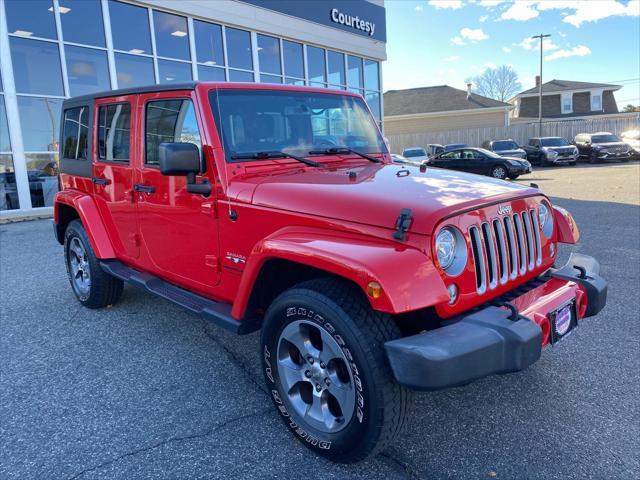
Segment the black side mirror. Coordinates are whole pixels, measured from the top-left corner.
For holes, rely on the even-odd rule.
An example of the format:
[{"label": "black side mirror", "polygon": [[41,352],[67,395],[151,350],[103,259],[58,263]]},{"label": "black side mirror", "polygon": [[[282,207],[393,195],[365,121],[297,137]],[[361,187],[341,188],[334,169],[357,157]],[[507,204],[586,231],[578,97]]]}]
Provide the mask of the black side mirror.
[{"label": "black side mirror", "polygon": [[196,183],[196,174],[201,173],[201,163],[200,152],[197,146],[192,143],[161,143],[159,146],[159,160],[160,170],[163,175],[170,176],[187,176],[187,192],[192,193],[201,194],[205,196],[209,196],[212,190],[211,186],[207,181],[200,184]]}]

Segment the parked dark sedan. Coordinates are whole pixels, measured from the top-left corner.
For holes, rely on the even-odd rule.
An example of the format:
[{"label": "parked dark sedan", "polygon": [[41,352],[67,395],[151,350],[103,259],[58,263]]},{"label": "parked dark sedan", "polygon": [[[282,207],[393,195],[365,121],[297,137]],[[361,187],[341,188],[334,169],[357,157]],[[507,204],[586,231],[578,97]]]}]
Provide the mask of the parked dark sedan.
[{"label": "parked dark sedan", "polygon": [[461,148],[442,153],[430,160],[429,165],[437,167],[450,169],[491,176],[495,178],[503,179],[507,178],[516,179],[522,174],[531,173],[531,164],[526,160],[508,157],[503,157],[491,151],[480,148],[468,148]]},{"label": "parked dark sedan", "polygon": [[608,132],[599,132],[588,134],[578,134],[575,138],[575,144],[579,152],[580,159],[596,163],[608,160],[618,160],[626,162],[632,159],[634,155],[633,149],[616,135]]}]

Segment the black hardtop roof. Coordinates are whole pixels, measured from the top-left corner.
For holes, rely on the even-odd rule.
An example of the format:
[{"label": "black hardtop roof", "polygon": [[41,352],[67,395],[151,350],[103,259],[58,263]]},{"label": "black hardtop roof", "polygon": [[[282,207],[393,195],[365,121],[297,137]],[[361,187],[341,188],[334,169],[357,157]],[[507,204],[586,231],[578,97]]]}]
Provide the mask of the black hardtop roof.
[{"label": "black hardtop roof", "polygon": [[199,82],[192,81],[192,82],[177,83],[171,84],[157,84],[145,86],[103,91],[85,95],[73,97],[66,99],[64,103],[81,103],[100,98],[104,98],[135,94],[150,93],[162,91],[187,90],[193,90]]}]

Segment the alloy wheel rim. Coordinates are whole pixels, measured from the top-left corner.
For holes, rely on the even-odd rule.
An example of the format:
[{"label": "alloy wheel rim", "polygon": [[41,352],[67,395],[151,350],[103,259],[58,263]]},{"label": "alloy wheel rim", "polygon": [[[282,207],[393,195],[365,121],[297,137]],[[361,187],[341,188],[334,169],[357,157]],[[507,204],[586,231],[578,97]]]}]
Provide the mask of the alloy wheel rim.
[{"label": "alloy wheel rim", "polygon": [[90,269],[85,248],[77,237],[74,237],[71,241],[69,246],[68,257],[71,275],[73,284],[80,293],[85,294],[89,292],[91,285]]},{"label": "alloy wheel rim", "polygon": [[349,366],[342,349],[328,331],[316,324],[302,319],[291,323],[284,328],[279,337],[277,351],[277,369],[284,392],[293,410],[306,422],[317,430],[327,433],[335,433],[343,429],[349,422],[355,410],[355,386]]},{"label": "alloy wheel rim", "polygon": [[504,178],[505,174],[505,172],[503,168],[501,167],[496,167],[493,172],[493,176],[496,178]]}]

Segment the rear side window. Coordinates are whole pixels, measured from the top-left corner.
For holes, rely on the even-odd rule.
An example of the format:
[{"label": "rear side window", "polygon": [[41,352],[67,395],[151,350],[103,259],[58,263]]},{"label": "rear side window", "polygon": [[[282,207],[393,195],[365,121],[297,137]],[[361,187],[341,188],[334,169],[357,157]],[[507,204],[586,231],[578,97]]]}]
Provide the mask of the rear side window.
[{"label": "rear side window", "polygon": [[131,109],[130,104],[126,103],[118,104],[104,105],[99,108],[98,119],[98,156],[100,160],[109,161],[128,162],[130,157],[130,141]]},{"label": "rear side window", "polygon": [[88,107],[84,106],[65,110],[64,116],[63,137],[63,147],[62,156],[67,159],[84,160],[88,159],[88,149],[87,145],[88,135]]},{"label": "rear side window", "polygon": [[152,101],[147,104],[145,118],[145,164],[152,166],[159,166],[158,151],[159,145],[166,142],[193,143],[201,150],[201,138],[196,119],[195,110],[192,102],[188,99],[178,99],[174,100],[168,100]]}]

